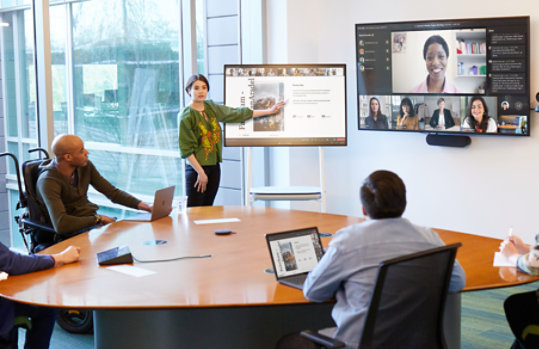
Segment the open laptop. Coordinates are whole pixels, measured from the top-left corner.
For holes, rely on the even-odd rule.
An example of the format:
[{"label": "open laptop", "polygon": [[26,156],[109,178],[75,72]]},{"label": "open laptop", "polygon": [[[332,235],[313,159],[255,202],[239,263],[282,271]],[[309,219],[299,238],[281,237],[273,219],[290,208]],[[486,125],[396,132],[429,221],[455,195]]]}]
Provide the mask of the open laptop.
[{"label": "open laptop", "polygon": [[171,211],[173,198],[174,197],[175,185],[155,191],[153,206],[152,212],[146,212],[140,213],[130,217],[124,218],[125,221],[143,221],[150,222],[169,215]]},{"label": "open laptop", "polygon": [[308,273],[317,265],[323,254],[323,250],[317,226],[289,231],[267,234],[265,235],[277,282],[303,290],[303,285]]}]

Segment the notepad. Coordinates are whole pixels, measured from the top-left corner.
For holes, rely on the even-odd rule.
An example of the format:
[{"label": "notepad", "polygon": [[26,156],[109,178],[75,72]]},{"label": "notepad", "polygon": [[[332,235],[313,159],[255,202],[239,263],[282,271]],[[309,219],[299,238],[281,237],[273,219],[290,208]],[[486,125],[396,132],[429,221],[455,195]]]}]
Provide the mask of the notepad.
[{"label": "notepad", "polygon": [[495,252],[494,257],[493,266],[496,267],[507,267],[507,266],[511,267],[515,267],[517,262],[518,256],[518,254],[508,257],[504,256],[501,252]]}]

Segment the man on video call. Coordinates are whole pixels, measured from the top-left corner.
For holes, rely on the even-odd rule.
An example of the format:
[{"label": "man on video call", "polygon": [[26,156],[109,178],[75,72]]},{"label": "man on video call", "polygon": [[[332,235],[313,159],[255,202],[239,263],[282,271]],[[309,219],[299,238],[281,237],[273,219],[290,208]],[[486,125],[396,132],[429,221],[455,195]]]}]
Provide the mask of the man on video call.
[{"label": "man on video call", "polygon": [[53,226],[58,235],[78,231],[99,224],[106,224],[114,222],[114,218],[97,214],[98,206],[88,200],[87,193],[90,185],[114,202],[128,207],[151,212],[152,208],[146,203],[115,187],[102,177],[96,168],[88,158],[89,152],[85,149],[83,141],[78,136],[62,134],[56,137],[52,143],[52,150],[54,154],[54,159],[44,162],[40,167],[40,173],[37,183],[37,200],[47,208]]},{"label": "man on video call", "polygon": [[[396,174],[389,171],[375,171],[366,178],[360,190],[363,213],[368,219],[364,222],[346,227],[338,231],[330,243],[327,251],[317,265],[309,274],[303,286],[305,298],[315,302],[322,302],[334,297],[338,300],[332,310],[332,316],[337,326],[319,332],[344,342],[347,348],[357,348],[360,339],[379,265],[382,261],[431,248],[445,245],[438,235],[433,230],[415,225],[402,216],[406,206],[406,190],[403,181]],[[292,334],[282,338],[278,344],[277,348],[315,348],[314,344],[296,334]],[[449,291],[456,292],[465,286],[465,274],[459,263],[455,260]]]}]

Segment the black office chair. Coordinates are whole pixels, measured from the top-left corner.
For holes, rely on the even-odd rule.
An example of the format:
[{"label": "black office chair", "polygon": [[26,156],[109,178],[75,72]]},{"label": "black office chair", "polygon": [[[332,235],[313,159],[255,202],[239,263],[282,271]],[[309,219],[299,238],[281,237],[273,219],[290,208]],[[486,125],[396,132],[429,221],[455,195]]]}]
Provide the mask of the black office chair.
[{"label": "black office chair", "polygon": [[513,333],[516,339],[511,349],[526,349],[539,348],[539,290],[511,295],[504,301],[504,307],[506,318]]},{"label": "black office chair", "polygon": [[14,217],[19,225],[19,231],[27,243],[25,236],[30,236],[31,243],[30,251],[34,253],[38,252],[54,244],[56,234],[50,221],[48,213],[45,207],[42,207],[37,199],[36,185],[40,172],[39,166],[45,161],[49,159],[49,155],[45,149],[39,148],[33,148],[28,151],[33,152],[37,151],[41,152],[46,156],[42,159],[36,159],[25,161],[22,165],[22,170],[25,190],[24,195],[24,202],[19,201],[20,208],[26,208],[26,210],[21,216]]},{"label": "black office chair", "polygon": [[[380,264],[361,337],[359,348],[363,349],[384,348],[447,348],[443,332],[443,314],[456,253],[461,243],[450,245],[427,250],[384,261]],[[303,331],[301,335],[324,347],[331,348],[337,348],[344,347],[344,343],[311,331]]]}]

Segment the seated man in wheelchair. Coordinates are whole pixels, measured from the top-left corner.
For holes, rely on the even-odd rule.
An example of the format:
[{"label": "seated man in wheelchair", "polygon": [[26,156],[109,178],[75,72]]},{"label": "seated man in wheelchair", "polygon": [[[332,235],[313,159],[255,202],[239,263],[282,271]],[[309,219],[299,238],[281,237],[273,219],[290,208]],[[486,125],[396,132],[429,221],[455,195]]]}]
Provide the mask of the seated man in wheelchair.
[{"label": "seated man in wheelchair", "polygon": [[97,214],[98,206],[88,200],[87,192],[90,185],[114,202],[128,207],[151,212],[152,206],[115,187],[102,177],[96,168],[88,158],[89,152],[85,149],[82,139],[74,135],[58,135],[53,141],[52,146],[54,158],[43,162],[40,166],[40,173],[37,182],[37,201],[47,209],[49,217],[56,234],[53,242],[57,242],[72,236],[74,232],[79,232],[84,229],[99,224],[106,224],[114,222],[115,218]]}]

